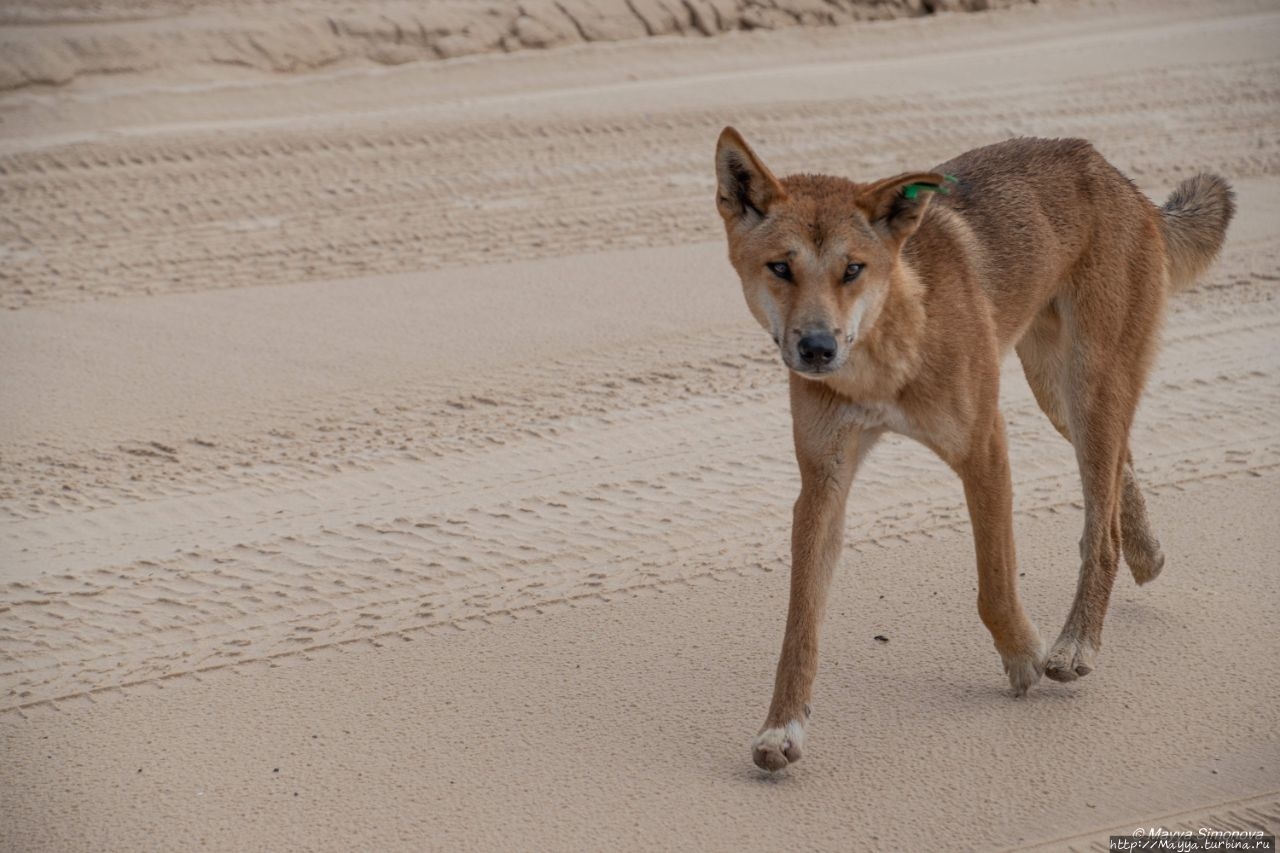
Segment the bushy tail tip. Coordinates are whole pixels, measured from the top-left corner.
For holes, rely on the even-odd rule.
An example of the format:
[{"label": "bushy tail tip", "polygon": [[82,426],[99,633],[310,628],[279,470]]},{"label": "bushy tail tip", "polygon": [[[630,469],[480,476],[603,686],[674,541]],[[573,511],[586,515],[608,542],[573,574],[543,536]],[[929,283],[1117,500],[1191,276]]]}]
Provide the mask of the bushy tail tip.
[{"label": "bushy tail tip", "polygon": [[1161,226],[1164,239],[1171,290],[1176,293],[1190,288],[1213,261],[1223,245],[1227,228],[1235,212],[1234,193],[1226,179],[1210,173],[1201,173],[1180,183],[1161,209]]}]

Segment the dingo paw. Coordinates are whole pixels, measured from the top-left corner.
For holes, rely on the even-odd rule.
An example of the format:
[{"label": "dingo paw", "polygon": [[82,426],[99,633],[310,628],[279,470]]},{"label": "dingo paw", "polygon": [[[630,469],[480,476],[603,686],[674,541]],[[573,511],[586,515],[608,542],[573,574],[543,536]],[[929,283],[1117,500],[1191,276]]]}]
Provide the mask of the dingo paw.
[{"label": "dingo paw", "polygon": [[783,727],[767,728],[756,737],[752,749],[753,762],[759,767],[770,772],[776,772],[800,760],[805,736],[803,724],[797,720],[792,720]]},{"label": "dingo paw", "polygon": [[1055,643],[1045,663],[1045,675],[1054,680],[1062,682],[1073,681],[1090,673],[1095,667],[1096,651],[1090,643],[1073,635],[1063,633]]},{"label": "dingo paw", "polygon": [[1043,646],[1038,640],[1034,651],[1016,655],[1002,656],[1003,665],[1015,697],[1022,697],[1028,692],[1029,688],[1036,684],[1044,673]]}]

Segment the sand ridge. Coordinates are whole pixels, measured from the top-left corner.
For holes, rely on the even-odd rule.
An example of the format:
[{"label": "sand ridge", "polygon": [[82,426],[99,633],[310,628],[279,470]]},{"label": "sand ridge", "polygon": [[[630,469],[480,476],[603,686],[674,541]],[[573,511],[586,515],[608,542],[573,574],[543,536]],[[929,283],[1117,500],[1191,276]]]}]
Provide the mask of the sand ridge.
[{"label": "sand ridge", "polygon": [[527,0],[521,3],[381,0],[354,5],[336,0],[310,0],[304,3],[248,2],[198,4],[183,0],[111,0],[107,3],[59,0],[38,4],[10,3],[0,11],[0,90],[37,85],[62,85],[82,75],[151,71],[185,71],[194,66],[237,66],[264,72],[302,72],[358,62],[389,66],[481,54],[672,36],[708,37],[738,32],[847,25],[852,22],[1009,6],[1021,0],[839,0],[819,3],[796,0]]},{"label": "sand ridge", "polygon": [[[212,849],[297,845],[316,849],[615,845],[620,847],[890,849],[908,824],[931,849],[1094,848],[1107,829],[1149,821],[1275,827],[1280,812],[1274,608],[1280,393],[1275,290],[1280,274],[1279,14],[1265,2],[1075,4],[695,40],[656,39],[269,78],[232,68],[92,77],[0,97],[0,670],[0,779],[0,846],[6,849],[128,849],[200,838]],[[1046,685],[1014,703],[974,609],[972,550],[960,483],[920,446],[886,439],[860,476],[850,503],[846,552],[828,623],[811,756],[781,779],[761,780],[746,751],[765,704],[785,607],[788,529],[796,485],[782,367],[743,307],[711,206],[713,139],[731,121],[782,171],[804,168],[868,177],[937,162],[963,148],[1018,134],[1086,136],[1156,199],[1199,168],[1221,171],[1235,183],[1241,207],[1222,259],[1174,308],[1134,435],[1135,459],[1170,566],[1149,590],[1121,577],[1100,670],[1075,686]],[[1049,636],[1069,604],[1081,510],[1076,464],[1010,363],[1002,393],[1015,476],[1016,528],[1028,610]]]},{"label": "sand ridge", "polygon": [[[1112,43],[1106,32],[1085,32],[1102,43],[1062,43],[1071,71],[1009,80],[1003,62],[981,49],[923,63],[966,75],[961,90],[941,92],[899,72],[899,62],[845,66],[835,75],[823,64],[787,68],[783,79],[771,82],[751,73],[749,86],[721,85],[713,74],[691,86],[663,78],[579,90],[565,86],[546,104],[523,92],[509,100],[494,95],[478,102],[416,98],[420,86],[430,93],[437,77],[407,77],[391,90],[377,77],[347,94],[369,98],[368,113],[294,115],[290,86],[260,96],[233,88],[231,96],[284,107],[285,116],[239,123],[230,117],[193,127],[160,123],[147,132],[131,126],[83,141],[44,145],[40,128],[74,123],[15,104],[17,126],[32,126],[26,149],[0,153],[0,189],[13,204],[0,221],[12,284],[0,293],[0,307],[14,307],[106,297],[395,273],[719,239],[719,219],[708,208],[704,143],[730,115],[775,154],[778,168],[870,175],[938,161],[994,138],[1030,133],[1089,137],[1138,180],[1159,193],[1185,177],[1190,164],[1247,179],[1280,171],[1280,149],[1265,140],[1278,98],[1275,15],[1242,14],[1210,22],[1175,19]],[[99,107],[74,101],[60,109],[118,121],[138,98],[125,91]],[[1169,57],[1190,56],[1183,65],[1152,67],[1130,51],[1140,45]],[[173,103],[175,113],[205,99],[198,89]],[[1224,64],[1206,69],[1196,50],[1222,56]],[[913,22],[895,36],[910,45],[920,24]],[[1162,153],[1175,146],[1185,157],[1173,162]],[[810,96],[798,101],[786,94],[799,88]],[[1037,61],[1017,46],[1018,61]],[[893,87],[880,93],[864,79]],[[1260,141],[1240,146],[1241,133]]]}]

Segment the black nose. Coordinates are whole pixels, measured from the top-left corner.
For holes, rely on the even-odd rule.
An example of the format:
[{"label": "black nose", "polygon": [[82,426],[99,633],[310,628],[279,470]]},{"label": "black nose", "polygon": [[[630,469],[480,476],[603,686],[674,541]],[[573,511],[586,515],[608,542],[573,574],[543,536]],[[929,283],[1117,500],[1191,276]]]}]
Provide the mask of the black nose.
[{"label": "black nose", "polygon": [[805,364],[819,367],[827,365],[834,359],[837,349],[836,339],[831,334],[817,333],[805,335],[798,343],[798,352],[801,359]]}]

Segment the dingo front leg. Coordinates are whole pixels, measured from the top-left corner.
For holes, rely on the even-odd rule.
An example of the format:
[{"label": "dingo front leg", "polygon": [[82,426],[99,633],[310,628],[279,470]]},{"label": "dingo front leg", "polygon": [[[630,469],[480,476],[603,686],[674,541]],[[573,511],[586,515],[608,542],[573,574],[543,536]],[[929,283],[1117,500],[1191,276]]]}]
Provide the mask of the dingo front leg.
[{"label": "dingo front leg", "polygon": [[972,524],[978,568],[978,606],[980,617],[992,636],[1015,696],[1023,696],[1043,675],[1043,648],[1040,635],[1025,613],[1017,593],[1017,571],[1012,516],[1012,489],[1003,418],[995,411],[989,428],[974,430],[979,437],[965,459],[957,467],[963,482]]},{"label": "dingo front leg", "polygon": [[758,767],[775,772],[801,759],[810,708],[809,703],[818,661],[818,631],[831,578],[842,547],[846,498],[858,463],[877,435],[864,431],[847,415],[849,408],[824,386],[792,378],[792,408],[797,455],[803,487],[794,509],[790,598],[786,627],[771,706],[765,723],[753,744],[753,760]]}]

